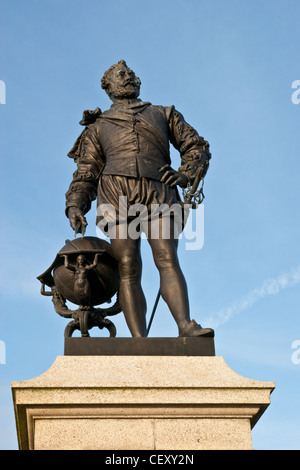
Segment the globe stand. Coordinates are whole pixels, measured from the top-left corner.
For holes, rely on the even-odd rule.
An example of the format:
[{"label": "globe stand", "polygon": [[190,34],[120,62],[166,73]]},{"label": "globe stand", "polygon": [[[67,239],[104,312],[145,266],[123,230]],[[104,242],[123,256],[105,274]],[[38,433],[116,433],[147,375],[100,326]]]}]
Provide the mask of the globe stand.
[{"label": "globe stand", "polygon": [[75,330],[80,330],[82,337],[88,337],[90,336],[88,331],[94,327],[98,327],[100,329],[107,328],[110,334],[110,337],[116,337],[116,328],[114,324],[109,320],[104,317],[101,309],[89,308],[87,307],[73,311],[72,314],[73,321],[69,322],[65,329],[64,337],[71,337]]},{"label": "globe stand", "polygon": [[43,282],[41,290],[41,294],[45,296],[52,296],[52,303],[53,301],[55,311],[61,316],[65,318],[72,318],[73,320],[67,324],[64,334],[64,337],[71,337],[75,330],[80,330],[82,337],[88,337],[90,336],[88,331],[94,327],[98,327],[100,329],[107,328],[111,337],[116,337],[116,328],[112,321],[104,318],[109,315],[114,315],[121,312],[121,310],[118,299],[112,307],[104,309],[99,308],[95,308],[92,306],[79,306],[79,308],[74,310],[69,309],[66,304],[66,299],[60,294],[55,286],[52,286],[51,291],[47,292],[45,289],[45,285]]},{"label": "globe stand", "polygon": [[[67,325],[64,332],[65,338],[71,337],[75,330],[80,330],[82,337],[89,337],[89,330],[95,327],[108,329],[111,338],[116,336],[116,327],[106,316],[115,315],[121,312],[118,296],[114,306],[107,308],[96,308],[95,305],[111,301],[112,296],[118,292],[119,279],[117,265],[112,253],[110,243],[94,237],[85,237],[74,241],[67,240],[65,246],[60,250],[51,266],[43,274],[38,277],[42,285],[41,294],[45,296],[51,296],[55,311],[63,318],[73,318]],[[66,304],[67,300],[79,306],[76,310],[70,310]],[[51,288],[50,292],[45,290],[46,285]],[[91,255],[94,260],[91,262]]]}]

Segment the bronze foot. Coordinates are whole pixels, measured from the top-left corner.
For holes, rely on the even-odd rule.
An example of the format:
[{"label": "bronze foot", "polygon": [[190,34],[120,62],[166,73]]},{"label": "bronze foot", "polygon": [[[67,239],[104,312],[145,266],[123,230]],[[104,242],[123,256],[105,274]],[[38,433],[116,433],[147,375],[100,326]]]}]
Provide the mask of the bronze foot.
[{"label": "bronze foot", "polygon": [[190,322],[185,329],[180,329],[179,332],[179,337],[197,337],[199,336],[214,337],[214,330],[210,328],[202,328],[201,325],[198,325],[195,320],[190,321]]}]

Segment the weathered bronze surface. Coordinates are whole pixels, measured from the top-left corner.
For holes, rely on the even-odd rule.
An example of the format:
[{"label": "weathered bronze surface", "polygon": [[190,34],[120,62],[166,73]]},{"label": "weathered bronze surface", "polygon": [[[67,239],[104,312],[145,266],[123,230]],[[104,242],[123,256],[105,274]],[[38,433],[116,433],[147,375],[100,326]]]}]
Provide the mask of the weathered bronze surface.
[{"label": "weathered bronze surface", "polygon": [[[114,237],[110,237],[113,254],[118,263],[120,279],[119,292],[119,301],[132,337],[147,337],[146,316],[146,301],[141,286],[142,262],[140,252],[140,238],[124,237],[121,232],[124,228],[124,221],[120,215],[120,198],[125,196],[128,207],[138,204],[146,205],[150,214],[150,206],[154,204],[168,204],[181,203],[177,187],[185,188],[185,201],[195,205],[203,200],[203,184],[198,191],[198,186],[206,174],[211,156],[208,143],[186,122],[182,114],[173,107],[155,106],[139,99],[141,81],[127,65],[125,61],[120,61],[107,70],[102,78],[101,85],[113,102],[111,108],[104,112],[97,108],[93,111],[85,111],[81,123],[85,128],[76,141],[68,155],[76,161],[77,168],[66,196],[66,213],[75,232],[84,235],[87,223],[84,215],[90,209],[92,201],[97,198],[98,205],[109,204],[115,206]],[[160,294],[167,304],[178,326],[180,336],[214,336],[213,330],[203,328],[190,318],[188,295],[186,283],[177,258],[178,237],[175,236],[176,228],[173,220],[170,237],[153,238],[150,230],[147,235],[160,276]],[[169,148],[170,141],[181,154],[181,165],[178,171],[172,169]],[[160,217],[158,224],[163,224]],[[129,224],[129,216],[125,222]],[[101,218],[98,213],[98,223]]]},{"label": "weathered bronze surface", "polygon": [[[113,103],[110,109],[103,112],[98,107],[94,111],[86,110],[80,123],[84,128],[68,155],[75,160],[77,167],[66,195],[66,214],[76,235],[81,232],[83,239],[70,242],[60,251],[51,267],[40,277],[43,295],[52,295],[56,311],[63,316],[72,317],[73,321],[66,328],[65,336],[69,337],[76,328],[81,330],[82,336],[88,336],[88,330],[94,326],[110,328],[111,337],[115,335],[115,327],[104,318],[108,314],[123,312],[132,337],[141,338],[148,336],[153,314],[147,328],[146,321],[146,301],[141,285],[142,268],[141,251],[141,232],[145,233],[152,250],[154,261],[160,276],[159,293],[153,315],[160,295],[167,304],[178,327],[179,337],[214,337],[214,331],[209,328],[203,328],[190,317],[188,290],[177,256],[178,234],[183,230],[186,220],[186,204],[195,209],[204,199],[203,184],[211,156],[208,142],[191,126],[185,120],[182,114],[173,106],[158,106],[139,99],[141,81],[123,60],[110,67],[103,75],[101,84]],[[85,216],[97,198],[97,225],[110,237],[110,242],[102,247],[89,237],[84,237],[87,224]],[[169,217],[169,235],[165,236],[164,225],[167,215],[158,213],[155,220],[157,232],[153,228],[153,207],[179,207],[180,221],[176,215]],[[142,208],[141,231],[138,237],[132,236],[130,224],[135,217],[129,212],[137,205]],[[180,152],[181,164],[178,170],[171,168],[170,143]],[[109,310],[95,309],[95,305],[106,302],[114,293],[118,294],[116,305]],[[66,307],[66,299],[76,304],[80,307],[72,312]],[[126,214],[124,218],[122,203],[125,199]],[[182,188],[184,201],[180,198],[178,188]],[[51,292],[45,293],[45,284],[51,288]]]}]

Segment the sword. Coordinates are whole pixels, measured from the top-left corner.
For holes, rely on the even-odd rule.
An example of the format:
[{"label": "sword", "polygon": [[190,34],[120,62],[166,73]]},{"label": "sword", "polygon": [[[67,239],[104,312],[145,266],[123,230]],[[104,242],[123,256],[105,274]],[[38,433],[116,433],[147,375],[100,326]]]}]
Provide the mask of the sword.
[{"label": "sword", "polygon": [[[202,203],[205,197],[203,192],[204,182],[204,177],[201,177],[202,171],[202,167],[198,167],[198,169],[192,186],[188,185],[187,189],[183,189],[183,193],[184,201],[185,204],[190,204],[192,205],[192,209],[196,209],[198,205]],[[200,189],[197,189],[200,183],[201,181],[201,185]]]},{"label": "sword", "polygon": [[149,322],[147,329],[147,336],[148,336],[155,313],[159,300],[160,296],[160,289],[157,294],[157,295],[154,305],[153,309]]}]

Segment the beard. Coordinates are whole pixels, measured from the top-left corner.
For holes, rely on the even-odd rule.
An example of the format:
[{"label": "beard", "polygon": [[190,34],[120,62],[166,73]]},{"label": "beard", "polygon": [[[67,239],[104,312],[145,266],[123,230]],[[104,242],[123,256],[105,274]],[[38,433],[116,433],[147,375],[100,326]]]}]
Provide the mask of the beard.
[{"label": "beard", "polygon": [[122,85],[115,86],[112,94],[114,98],[121,99],[133,99],[138,97],[140,92],[140,85],[139,87],[136,83],[130,82],[129,83]]}]

